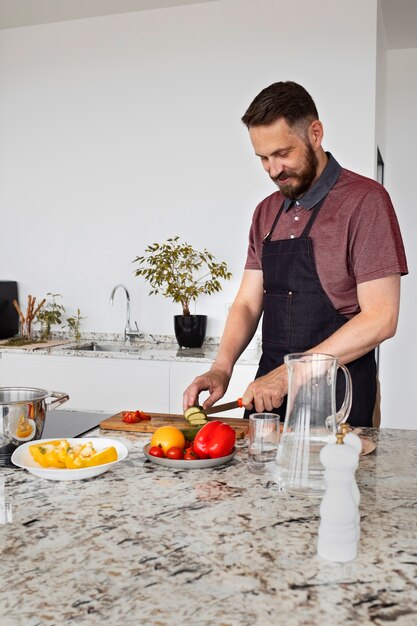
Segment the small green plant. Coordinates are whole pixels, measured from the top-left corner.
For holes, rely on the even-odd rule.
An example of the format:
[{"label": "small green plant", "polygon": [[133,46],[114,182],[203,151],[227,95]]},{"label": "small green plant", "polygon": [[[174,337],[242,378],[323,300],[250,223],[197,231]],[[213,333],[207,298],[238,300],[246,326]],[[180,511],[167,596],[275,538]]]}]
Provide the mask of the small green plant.
[{"label": "small green plant", "polygon": [[143,276],[150,284],[152,288],[149,295],[160,293],[164,296],[170,298],[175,302],[181,303],[184,316],[190,316],[190,301],[196,301],[201,294],[209,295],[222,290],[220,279],[229,280],[232,275],[229,271],[225,262],[217,262],[212,254],[205,249],[201,252],[194,249],[192,245],[180,241],[178,236],[167,239],[163,244],[154,243],[146,247],[144,255],[135,257],[134,261],[144,266],[135,271],[135,276]]},{"label": "small green plant", "polygon": [[56,301],[56,298],[62,298],[61,294],[48,292],[46,296],[50,298],[40,309],[36,316],[36,320],[41,323],[41,338],[44,340],[50,338],[52,326],[61,324],[62,320],[62,316],[65,311],[64,306]]},{"label": "small green plant", "polygon": [[87,318],[82,316],[79,307],[77,310],[77,314],[71,317],[67,318],[67,325],[70,330],[73,334],[76,342],[80,341],[81,339],[80,325],[82,320]]}]

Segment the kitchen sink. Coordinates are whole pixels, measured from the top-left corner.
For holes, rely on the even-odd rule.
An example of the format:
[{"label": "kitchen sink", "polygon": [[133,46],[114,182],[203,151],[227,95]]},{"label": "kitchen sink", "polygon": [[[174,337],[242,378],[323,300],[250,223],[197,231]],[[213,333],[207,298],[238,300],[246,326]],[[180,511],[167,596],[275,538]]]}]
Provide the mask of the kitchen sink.
[{"label": "kitchen sink", "polygon": [[77,351],[100,352],[129,352],[136,351],[142,347],[138,344],[128,344],[112,342],[108,343],[103,343],[94,341],[94,342],[85,343],[75,346],[65,346],[65,350]]}]

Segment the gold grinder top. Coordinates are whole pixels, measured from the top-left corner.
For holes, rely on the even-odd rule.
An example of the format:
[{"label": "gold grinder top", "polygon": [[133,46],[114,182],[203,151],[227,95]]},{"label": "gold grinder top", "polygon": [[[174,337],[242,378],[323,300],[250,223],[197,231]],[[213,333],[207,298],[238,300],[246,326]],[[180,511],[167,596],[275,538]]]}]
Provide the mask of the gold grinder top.
[{"label": "gold grinder top", "polygon": [[339,444],[344,444],[344,433],[340,433],[342,432],[336,434],[336,444],[341,445]]}]

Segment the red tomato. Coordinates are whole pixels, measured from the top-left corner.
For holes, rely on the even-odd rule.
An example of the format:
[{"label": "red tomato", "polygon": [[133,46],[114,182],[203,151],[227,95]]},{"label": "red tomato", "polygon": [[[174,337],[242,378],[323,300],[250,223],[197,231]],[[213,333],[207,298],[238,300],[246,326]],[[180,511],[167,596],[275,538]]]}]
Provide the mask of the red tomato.
[{"label": "red tomato", "polygon": [[125,411],[121,414],[123,414],[123,421],[126,423],[138,423],[138,422],[151,419],[151,416],[150,416],[143,412],[138,410],[134,411]]},{"label": "red tomato", "polygon": [[184,454],[184,460],[198,460],[199,457],[197,455],[193,448],[193,446],[189,446],[191,447],[186,448]]},{"label": "red tomato", "polygon": [[137,410],[135,412],[135,417],[137,417],[142,421],[146,421],[151,419],[151,416],[141,411]]},{"label": "red tomato", "polygon": [[136,423],[140,421],[140,418],[137,417],[136,418],[134,413],[129,411],[127,411],[123,413],[123,421],[126,423]]},{"label": "red tomato", "polygon": [[199,458],[218,458],[229,455],[233,450],[235,444],[236,436],[234,429],[230,426],[218,420],[215,420],[204,425],[199,431],[195,437],[193,447]]},{"label": "red tomato", "polygon": [[176,460],[180,460],[184,458],[184,453],[182,449],[178,447],[174,446],[168,449],[166,453],[166,457],[172,459]]},{"label": "red tomato", "polygon": [[165,455],[161,447],[159,446],[152,446],[149,450],[149,455],[157,457],[163,458],[166,456]]}]

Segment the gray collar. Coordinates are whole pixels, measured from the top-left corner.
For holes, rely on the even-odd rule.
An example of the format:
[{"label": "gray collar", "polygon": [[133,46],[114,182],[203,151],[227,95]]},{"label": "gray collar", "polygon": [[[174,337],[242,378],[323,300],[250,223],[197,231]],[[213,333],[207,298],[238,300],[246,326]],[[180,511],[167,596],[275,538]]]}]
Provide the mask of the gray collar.
[{"label": "gray collar", "polygon": [[[329,152],[326,152],[328,158],[328,162],[324,170],[319,178],[310,189],[309,188],[300,199],[295,201],[296,204],[301,206],[307,210],[311,209],[326,196],[336,183],[342,170],[341,166],[339,164]],[[294,201],[288,198],[284,198],[284,210],[287,211],[293,203]]]}]

